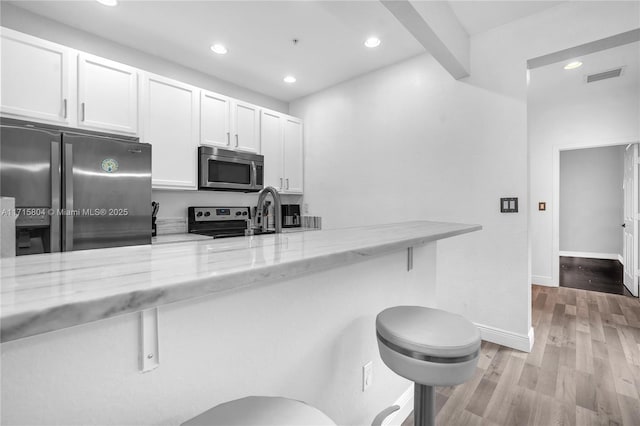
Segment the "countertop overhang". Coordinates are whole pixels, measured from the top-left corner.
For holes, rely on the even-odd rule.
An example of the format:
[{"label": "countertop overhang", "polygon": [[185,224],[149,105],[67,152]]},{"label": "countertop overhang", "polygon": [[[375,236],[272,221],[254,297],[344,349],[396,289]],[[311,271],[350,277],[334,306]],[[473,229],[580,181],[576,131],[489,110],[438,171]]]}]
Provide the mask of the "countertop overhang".
[{"label": "countertop overhang", "polygon": [[483,229],[480,225],[422,221],[286,234],[277,234],[226,239],[114,248],[15,257],[0,260],[1,286],[0,341],[5,342],[202,296],[285,279],[303,274],[325,270],[414,246]]}]

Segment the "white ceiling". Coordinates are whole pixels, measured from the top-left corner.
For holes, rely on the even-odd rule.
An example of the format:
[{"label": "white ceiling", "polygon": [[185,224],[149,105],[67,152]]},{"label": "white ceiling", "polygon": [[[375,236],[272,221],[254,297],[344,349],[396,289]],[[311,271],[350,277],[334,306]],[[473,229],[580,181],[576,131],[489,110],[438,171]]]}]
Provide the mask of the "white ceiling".
[{"label": "white ceiling", "polygon": [[[599,93],[603,91],[621,90],[626,92],[633,91],[638,92],[640,84],[640,42],[635,42],[572,59],[571,61],[559,62],[531,70],[528,91],[528,99],[537,103],[546,102],[555,102],[561,100],[571,101],[595,93]],[[586,76],[614,69],[624,66],[622,76],[590,83],[586,83]],[[584,64],[579,68],[571,70],[565,70],[563,65],[574,60],[580,60]]]},{"label": "white ceiling", "polygon": [[[379,1],[145,1],[123,0],[115,7],[106,7],[92,0],[76,1],[22,1],[7,2],[48,18],[116,42],[175,62],[284,101],[289,101],[421,53],[423,48]],[[466,30],[472,35],[557,5],[558,1],[513,1],[450,1],[451,6]],[[366,49],[362,43],[369,35],[377,35],[383,43],[376,49]],[[212,53],[208,47],[216,41],[225,44],[230,52],[223,56]],[[291,86],[281,80],[288,74],[294,74],[298,81]],[[293,39],[300,40],[294,46]]]},{"label": "white ceiling", "polygon": [[463,1],[453,0],[449,2],[451,7],[464,28],[469,35],[475,35],[505,24],[543,11],[565,2],[566,1],[535,0],[513,0],[491,1],[480,0],[472,1]]}]

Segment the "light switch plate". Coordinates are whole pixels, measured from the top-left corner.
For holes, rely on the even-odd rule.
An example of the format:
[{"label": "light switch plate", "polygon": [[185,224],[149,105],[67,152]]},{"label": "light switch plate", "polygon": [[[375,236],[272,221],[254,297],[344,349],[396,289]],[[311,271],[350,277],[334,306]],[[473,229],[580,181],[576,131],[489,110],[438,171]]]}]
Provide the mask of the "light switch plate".
[{"label": "light switch plate", "polygon": [[510,197],[506,198],[500,198],[500,211],[503,213],[517,213],[518,211],[518,198],[516,197]]}]

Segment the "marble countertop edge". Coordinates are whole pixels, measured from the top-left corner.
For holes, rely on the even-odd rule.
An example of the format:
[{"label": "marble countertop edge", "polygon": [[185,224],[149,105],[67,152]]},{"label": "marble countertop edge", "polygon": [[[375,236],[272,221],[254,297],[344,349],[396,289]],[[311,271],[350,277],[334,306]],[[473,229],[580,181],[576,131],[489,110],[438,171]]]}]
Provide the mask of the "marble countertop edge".
[{"label": "marble countertop edge", "polygon": [[[226,271],[222,274],[182,278],[178,278],[173,282],[147,288],[127,290],[126,286],[114,294],[93,295],[87,294],[75,300],[53,302],[33,308],[3,310],[0,319],[0,342],[6,342],[80,325],[121,315],[128,314],[172,303],[229,292],[258,285],[270,285],[282,280],[330,269],[339,266],[358,262],[376,256],[391,253],[410,247],[422,245],[434,241],[480,230],[482,226],[436,222],[431,222],[432,225],[445,225],[455,228],[396,240],[378,243],[369,243],[362,246],[340,249],[334,252],[308,256],[272,264],[263,264],[238,270]],[[201,244],[207,244],[200,241],[191,241],[171,244],[171,246]],[[344,228],[356,233],[359,228]]]}]

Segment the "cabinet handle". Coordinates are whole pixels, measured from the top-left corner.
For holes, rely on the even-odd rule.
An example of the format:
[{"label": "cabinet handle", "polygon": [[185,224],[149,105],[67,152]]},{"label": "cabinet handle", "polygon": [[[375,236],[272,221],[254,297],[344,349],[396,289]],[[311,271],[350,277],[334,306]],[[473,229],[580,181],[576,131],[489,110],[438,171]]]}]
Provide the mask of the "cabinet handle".
[{"label": "cabinet handle", "polygon": [[85,102],[81,103],[81,121],[85,121]]},{"label": "cabinet handle", "polygon": [[63,99],[63,118],[67,118],[67,98]]},{"label": "cabinet handle", "polygon": [[289,187],[289,180],[287,177],[286,182],[286,188],[288,191]]},{"label": "cabinet handle", "polygon": [[239,145],[239,139],[238,134],[235,134],[235,142],[236,140],[235,146],[238,147]]},{"label": "cabinet handle", "polygon": [[227,146],[230,146],[230,132],[225,133],[227,134]]}]

